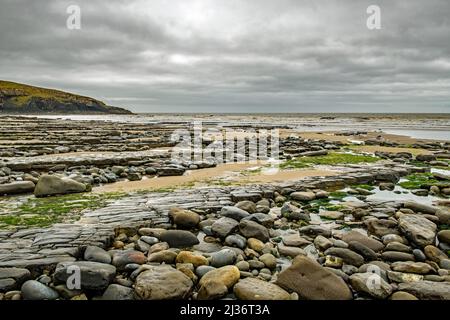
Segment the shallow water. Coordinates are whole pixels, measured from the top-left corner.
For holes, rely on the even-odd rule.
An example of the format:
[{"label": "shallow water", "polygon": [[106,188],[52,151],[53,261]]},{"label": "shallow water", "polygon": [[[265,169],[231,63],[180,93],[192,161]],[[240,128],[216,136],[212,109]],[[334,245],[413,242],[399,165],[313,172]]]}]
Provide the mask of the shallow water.
[{"label": "shallow water", "polygon": [[[377,187],[371,191],[375,194],[367,196],[366,201],[384,201],[388,202],[392,201],[399,202],[408,201],[412,201],[428,205],[432,205],[434,201],[441,200],[443,199],[441,198],[429,195],[427,196],[419,196],[415,195],[408,190],[396,185],[393,191],[385,190],[381,190]],[[343,198],[343,201],[351,201],[362,202],[354,196],[353,196]],[[396,190],[402,193],[395,193]]]},{"label": "shallow water", "polygon": [[225,127],[238,124],[242,126],[256,127],[261,126],[273,125],[293,128],[298,131],[305,132],[344,131],[354,130],[363,131],[383,131],[384,133],[407,136],[418,139],[450,140],[450,120],[446,118],[441,119],[413,118],[396,118],[391,116],[387,117],[364,119],[352,117],[340,117],[329,119],[323,119],[319,116],[305,115],[299,114],[294,116],[265,114],[261,115],[244,114],[240,115],[222,115],[216,114],[212,115],[198,114],[136,114],[132,115],[45,115],[31,116],[40,118],[74,120],[89,120],[117,122],[140,123],[186,123],[194,121],[200,121],[206,125],[216,125]]},{"label": "shallow water", "polygon": [[428,139],[443,140],[450,141],[450,131],[445,130],[415,130],[403,129],[397,130],[387,129],[383,129],[383,132],[390,134],[408,136],[412,138],[421,139]]}]

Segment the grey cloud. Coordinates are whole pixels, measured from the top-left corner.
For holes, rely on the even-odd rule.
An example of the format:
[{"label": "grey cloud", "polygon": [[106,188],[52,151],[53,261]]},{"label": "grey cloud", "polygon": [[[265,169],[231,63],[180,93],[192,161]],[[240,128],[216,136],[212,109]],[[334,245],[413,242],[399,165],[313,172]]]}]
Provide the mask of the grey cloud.
[{"label": "grey cloud", "polygon": [[[66,90],[102,99],[109,103],[142,112],[346,112],[387,112],[448,112],[450,108],[450,57],[450,4],[445,0],[432,0],[425,3],[421,0],[303,1],[239,0],[104,1],[96,0],[62,1],[52,0],[48,1],[0,0],[0,78]],[[79,4],[82,11],[82,29],[78,31],[66,30],[66,7],[71,4]],[[371,31],[366,28],[366,9],[371,3],[381,6],[382,30]]]}]

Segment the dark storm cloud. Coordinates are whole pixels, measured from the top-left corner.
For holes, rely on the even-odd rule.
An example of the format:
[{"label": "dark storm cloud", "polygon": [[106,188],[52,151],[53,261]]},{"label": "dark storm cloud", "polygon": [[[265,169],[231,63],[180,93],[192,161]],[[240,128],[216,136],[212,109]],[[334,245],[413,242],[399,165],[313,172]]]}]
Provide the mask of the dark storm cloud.
[{"label": "dark storm cloud", "polygon": [[[386,111],[410,112],[448,112],[450,107],[450,5],[447,0],[432,0],[425,3],[421,0],[303,1],[242,0],[101,1],[97,0],[61,1],[46,1],[0,0],[0,78],[42,86],[54,87],[95,97],[114,105],[127,107],[135,111],[154,112],[168,111],[187,112],[380,112]],[[82,30],[67,30],[66,25],[66,8],[74,3],[80,6],[82,15]],[[374,31],[366,29],[366,8],[372,4],[380,5],[382,29]]]}]

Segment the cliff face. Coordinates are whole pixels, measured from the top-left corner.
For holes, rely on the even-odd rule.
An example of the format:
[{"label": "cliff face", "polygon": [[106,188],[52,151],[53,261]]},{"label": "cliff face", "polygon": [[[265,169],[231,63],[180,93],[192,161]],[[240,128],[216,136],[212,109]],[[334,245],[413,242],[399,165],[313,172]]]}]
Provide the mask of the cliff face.
[{"label": "cliff face", "polygon": [[30,86],[12,82],[4,81],[0,81],[0,113],[27,114],[78,114],[98,113],[121,114],[131,114],[131,112],[125,109],[106,105],[101,101],[88,97],[81,96],[61,91]]}]

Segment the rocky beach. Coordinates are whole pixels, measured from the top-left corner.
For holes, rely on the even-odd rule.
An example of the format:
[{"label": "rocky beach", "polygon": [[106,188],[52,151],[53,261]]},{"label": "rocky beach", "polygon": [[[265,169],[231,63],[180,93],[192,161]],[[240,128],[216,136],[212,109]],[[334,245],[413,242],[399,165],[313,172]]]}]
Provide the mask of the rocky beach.
[{"label": "rocky beach", "polygon": [[[450,116],[442,115],[218,115],[94,115],[38,116],[0,115],[0,300],[149,300],[172,299],[203,300],[359,300],[378,299],[401,300],[450,300],[450,141]],[[234,130],[234,140],[246,148],[216,149],[206,157],[179,160],[172,156],[178,142],[172,138],[176,130],[195,136],[194,122],[202,122],[203,132]],[[277,143],[257,155],[256,161],[249,161],[253,136],[260,130],[267,130],[272,143],[277,129]],[[207,150],[218,138],[211,135],[203,138],[200,152]],[[219,162],[216,155],[228,152],[234,155]],[[427,138],[435,132],[442,132],[433,139]]]}]

